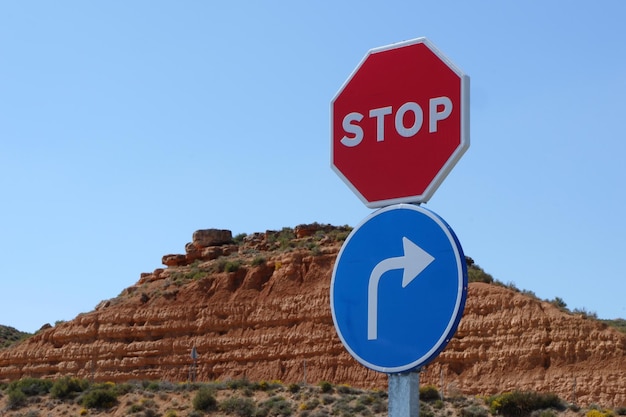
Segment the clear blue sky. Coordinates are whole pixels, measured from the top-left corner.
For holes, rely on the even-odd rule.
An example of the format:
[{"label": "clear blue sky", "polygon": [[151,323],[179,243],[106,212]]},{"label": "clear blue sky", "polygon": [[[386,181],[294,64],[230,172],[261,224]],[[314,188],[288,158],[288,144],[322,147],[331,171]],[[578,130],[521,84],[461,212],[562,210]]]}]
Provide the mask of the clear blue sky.
[{"label": "clear blue sky", "polygon": [[0,9],[0,322],[31,333],[47,322],[70,320],[137,282],[141,273],[158,269],[163,254],[183,252],[195,229],[227,228],[237,235],[313,222],[356,225],[371,212],[330,169],[329,102],[369,49],[424,35],[471,77],[471,147],[427,204],[453,227],[468,255],[499,280],[536,293],[542,299],[562,298],[570,308],[584,308],[604,318],[626,317],[625,239],[626,119],[626,1],[548,1],[502,2],[484,1],[361,1],[169,2],[151,1],[63,1],[1,2]]}]

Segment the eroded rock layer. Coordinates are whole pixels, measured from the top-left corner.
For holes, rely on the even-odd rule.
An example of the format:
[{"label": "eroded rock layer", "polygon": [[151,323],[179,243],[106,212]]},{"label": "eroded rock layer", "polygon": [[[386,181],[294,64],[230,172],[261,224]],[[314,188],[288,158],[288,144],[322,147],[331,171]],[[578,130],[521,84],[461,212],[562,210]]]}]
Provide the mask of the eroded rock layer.
[{"label": "eroded rock layer", "polygon": [[[187,380],[193,370],[192,347],[197,353],[195,372],[198,380],[238,378],[316,383],[323,380],[366,388],[386,388],[387,377],[362,367],[345,351],[334,331],[329,304],[329,287],[333,264],[347,230],[328,226],[306,225],[295,228],[291,235],[285,231],[252,234],[235,245],[229,231],[197,231],[183,254],[163,256],[165,268],[142,274],[137,284],[124,290],[118,298],[104,301],[93,311],[39,332],[23,343],[0,351],[0,381],[14,380],[24,376],[55,377],[66,375],[112,381],[139,379]],[[469,288],[466,310],[456,335],[437,360],[422,371],[421,384],[435,384],[445,395],[466,394],[491,394],[517,389],[557,393],[563,399],[583,405],[593,403],[614,406],[626,406],[626,335],[595,320],[561,311],[552,304],[501,286],[473,282]]]}]

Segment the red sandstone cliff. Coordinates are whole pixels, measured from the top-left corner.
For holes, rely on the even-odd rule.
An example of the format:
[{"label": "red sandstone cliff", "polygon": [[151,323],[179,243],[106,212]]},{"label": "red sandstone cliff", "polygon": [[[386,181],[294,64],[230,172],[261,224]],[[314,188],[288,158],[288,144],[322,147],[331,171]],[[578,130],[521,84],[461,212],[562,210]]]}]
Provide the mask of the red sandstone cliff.
[{"label": "red sandstone cliff", "polygon": [[[386,387],[386,376],[366,369],[350,357],[336,336],[329,307],[329,286],[332,267],[346,230],[312,225],[296,227],[296,240],[285,231],[250,235],[238,244],[233,244],[230,231],[197,231],[183,255],[167,255],[162,258],[166,268],[143,274],[137,284],[124,290],[119,297],[102,302],[94,311],[80,315],[72,321],[43,330],[23,343],[0,351],[0,381],[29,376],[36,377],[70,375],[101,380],[155,379],[186,380],[190,369],[192,346],[198,351],[197,379],[206,380],[246,377],[252,380],[270,380],[344,383],[361,387]],[[501,286],[481,283],[471,283],[465,313],[456,335],[439,357],[422,372],[421,383],[441,386],[445,394],[488,394],[517,389],[555,392],[564,399],[582,404],[596,403],[611,406],[626,405],[626,335],[593,320],[563,312],[551,304]]]}]

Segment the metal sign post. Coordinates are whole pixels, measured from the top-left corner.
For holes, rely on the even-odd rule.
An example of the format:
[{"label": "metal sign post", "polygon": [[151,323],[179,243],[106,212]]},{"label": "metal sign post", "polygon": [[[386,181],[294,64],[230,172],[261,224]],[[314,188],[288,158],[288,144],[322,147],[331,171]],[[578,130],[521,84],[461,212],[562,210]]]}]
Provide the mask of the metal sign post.
[{"label": "metal sign post", "polygon": [[379,208],[351,232],[342,246],[334,266],[330,291],[331,312],[338,336],[349,353],[359,362],[372,370],[389,374],[389,417],[417,417],[419,413],[419,371],[443,350],[455,333],[464,309],[467,292],[467,266],[461,246],[454,232],[438,215],[417,205],[428,201],[437,188],[469,147],[469,78],[424,37],[370,50],[331,101],[331,167],[369,208]]},{"label": "metal sign post", "polygon": [[198,355],[197,350],[195,345],[194,345],[191,352],[191,357],[193,361],[192,365],[191,365],[189,378],[191,382],[195,382],[196,381],[197,371],[197,363]]},{"label": "metal sign post", "polygon": [[415,417],[419,416],[419,371],[407,373],[391,374],[388,375],[388,413],[389,417]]}]

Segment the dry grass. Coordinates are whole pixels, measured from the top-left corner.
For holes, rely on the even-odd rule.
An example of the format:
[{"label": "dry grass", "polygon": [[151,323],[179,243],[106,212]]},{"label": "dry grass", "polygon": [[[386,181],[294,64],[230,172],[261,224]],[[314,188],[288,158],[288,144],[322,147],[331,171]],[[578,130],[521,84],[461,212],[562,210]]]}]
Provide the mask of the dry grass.
[{"label": "dry grass", "polygon": [[[50,393],[29,395],[16,405],[10,386],[3,386],[0,392],[0,417],[60,417],[83,416],[190,417],[210,416],[259,417],[376,417],[388,415],[387,392],[363,390],[343,385],[333,385],[326,383],[315,385],[294,384],[286,385],[276,381],[251,382],[246,380],[234,380],[223,382],[202,383],[138,382],[122,384],[90,384],[83,392],[73,392],[63,399],[55,398]],[[430,389],[429,394],[423,396],[420,406],[420,417],[488,417],[492,415],[485,399],[459,396],[442,399],[432,395],[433,387],[421,387]],[[608,417],[618,415],[620,410],[605,410],[593,409],[595,415],[589,416],[589,410],[578,410],[574,406],[561,411],[545,410],[533,412],[530,417]],[[86,405],[89,394],[99,389],[112,391],[116,396],[116,401],[100,408]],[[211,401],[206,402],[207,395]]]}]

